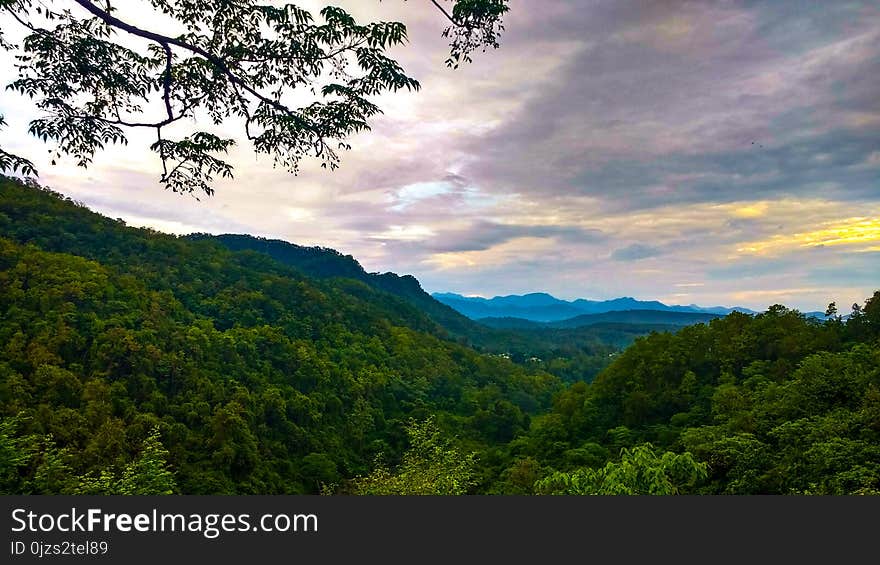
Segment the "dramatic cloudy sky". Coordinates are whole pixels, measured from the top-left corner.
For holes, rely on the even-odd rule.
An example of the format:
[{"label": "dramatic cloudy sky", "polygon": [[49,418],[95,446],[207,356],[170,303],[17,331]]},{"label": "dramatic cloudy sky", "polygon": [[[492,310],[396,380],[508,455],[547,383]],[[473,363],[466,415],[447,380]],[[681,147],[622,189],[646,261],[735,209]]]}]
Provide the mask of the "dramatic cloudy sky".
[{"label": "dramatic cloudy sky", "polygon": [[[146,149],[151,139],[134,134],[128,147],[101,153],[85,173],[66,160],[54,167],[44,162],[47,148],[23,134],[34,109],[7,91],[0,101],[11,127],[0,133],[0,144],[33,158],[41,170],[42,182],[110,216],[172,232],[247,232],[303,244],[329,246],[356,256],[368,270],[413,273],[427,290],[485,295],[546,291],[565,298],[609,298],[624,295],[682,303],[741,305],[759,308],[778,302],[809,309],[861,301],[880,284],[880,5],[876,2],[665,2],[512,0],[502,49],[477,56],[474,64],[456,71],[445,69],[444,19],[425,0],[337,1],[363,20],[400,19],[409,24],[411,43],[394,54],[423,85],[421,92],[386,95],[379,100],[385,111],[371,132],[354,138],[340,170],[330,173],[309,165],[295,178],[243,149],[234,153],[236,180],[218,183],[215,197],[199,201],[161,191],[157,163]],[[0,77],[12,77],[8,59],[0,67]]]}]

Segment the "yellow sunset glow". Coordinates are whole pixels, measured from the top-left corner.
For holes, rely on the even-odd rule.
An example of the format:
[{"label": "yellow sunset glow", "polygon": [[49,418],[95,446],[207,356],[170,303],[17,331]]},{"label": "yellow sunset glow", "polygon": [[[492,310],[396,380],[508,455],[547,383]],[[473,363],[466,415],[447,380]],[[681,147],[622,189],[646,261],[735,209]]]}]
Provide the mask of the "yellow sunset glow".
[{"label": "yellow sunset glow", "polygon": [[785,235],[777,235],[765,240],[747,243],[737,248],[737,252],[760,254],[790,248],[868,244],[880,242],[880,218],[871,218],[857,217],[835,222],[828,223],[816,230]]},{"label": "yellow sunset glow", "polygon": [[750,205],[740,207],[733,210],[733,216],[741,218],[755,218],[765,216],[769,207],[767,202],[757,202]]}]

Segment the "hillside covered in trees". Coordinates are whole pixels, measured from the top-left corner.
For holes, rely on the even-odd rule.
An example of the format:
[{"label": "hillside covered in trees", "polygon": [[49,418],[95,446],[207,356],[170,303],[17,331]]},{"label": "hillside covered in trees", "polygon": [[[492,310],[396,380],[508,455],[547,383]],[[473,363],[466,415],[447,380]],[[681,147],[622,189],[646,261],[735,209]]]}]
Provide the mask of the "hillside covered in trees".
[{"label": "hillside covered in trees", "polygon": [[176,478],[176,493],[304,493],[371,471],[378,456],[395,462],[406,444],[406,422],[432,416],[444,430],[451,430],[474,451],[508,441],[527,428],[530,415],[546,410],[561,383],[545,372],[529,372],[507,360],[484,355],[441,337],[447,333],[409,303],[352,279],[318,280],[256,252],[232,252],[216,242],[191,240],[125,227],[49,192],[4,179],[0,192],[0,408],[4,421],[2,449],[18,454],[5,460],[2,472],[4,492],[80,492],[103,475],[120,476],[141,457],[153,430],[157,430]]},{"label": "hillside covered in trees", "polygon": [[[536,469],[535,478],[548,476],[546,465],[558,471],[537,486],[571,492],[573,481],[590,479],[592,471],[626,451],[649,445],[659,453],[688,454],[706,473],[702,480],[682,482],[688,492],[720,494],[880,494],[880,292],[876,292],[863,307],[856,305],[846,323],[836,316],[823,323],[778,305],[757,316],[735,313],[709,323],[687,327],[675,334],[657,333],[641,338],[619,356],[591,385],[576,383],[555,398],[552,412],[533,420],[529,433],[511,443],[510,451],[519,455],[517,470]],[[656,470],[668,467],[658,459],[646,458],[640,463]],[[667,476],[675,470],[680,461],[669,467]]]},{"label": "hillside covered in trees", "polygon": [[441,335],[481,352],[504,357],[529,368],[546,371],[567,382],[592,379],[610,362],[610,358],[631,343],[637,337],[655,331],[669,331],[677,328],[675,316],[685,316],[687,324],[715,317],[698,314],[658,313],[669,317],[661,317],[660,323],[649,315],[630,318],[623,322],[616,318],[610,324],[601,319],[587,327],[562,323],[544,326],[523,319],[514,324],[496,324],[483,320],[477,323],[425,292],[416,278],[410,275],[400,276],[394,273],[367,273],[355,258],[329,248],[301,246],[282,241],[243,235],[191,234],[187,239],[217,242],[233,251],[254,251],[262,253],[315,279],[351,279],[359,281],[376,290],[387,293],[417,309],[438,325]]},{"label": "hillside covered in trees", "polygon": [[[453,311],[420,307],[417,280],[384,274],[385,285],[341,255],[303,268],[280,242],[260,251],[248,240],[222,241],[206,236],[182,238],[125,226],[45,189],[0,178],[0,491],[7,493],[165,493],[550,494],[709,493],[880,494],[880,291],[843,317],[820,321],[777,305],[758,315],[735,313],[673,332],[659,331],[643,337],[612,327],[496,330],[458,319]],[[579,348],[587,330],[632,346],[617,355],[611,345],[595,370],[499,355],[491,349]]]}]

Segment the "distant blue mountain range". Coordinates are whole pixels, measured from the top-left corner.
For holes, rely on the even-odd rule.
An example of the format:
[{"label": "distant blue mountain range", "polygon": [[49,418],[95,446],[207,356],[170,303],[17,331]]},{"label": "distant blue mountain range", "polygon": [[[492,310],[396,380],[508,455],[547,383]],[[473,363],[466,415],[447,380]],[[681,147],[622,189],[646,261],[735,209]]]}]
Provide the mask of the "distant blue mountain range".
[{"label": "distant blue mountain range", "polygon": [[546,293],[534,293],[522,295],[497,296],[490,299],[479,297],[468,297],[453,293],[432,293],[433,298],[472,319],[477,320],[484,318],[516,318],[538,322],[553,322],[565,320],[588,314],[603,314],[609,312],[620,312],[638,310],[726,315],[734,311],[749,313],[756,313],[748,308],[740,307],[727,308],[722,306],[704,307],[693,305],[667,305],[656,300],[648,301],[637,300],[631,297],[623,297],[610,300],[600,301],[581,299],[570,301],[563,300]]}]

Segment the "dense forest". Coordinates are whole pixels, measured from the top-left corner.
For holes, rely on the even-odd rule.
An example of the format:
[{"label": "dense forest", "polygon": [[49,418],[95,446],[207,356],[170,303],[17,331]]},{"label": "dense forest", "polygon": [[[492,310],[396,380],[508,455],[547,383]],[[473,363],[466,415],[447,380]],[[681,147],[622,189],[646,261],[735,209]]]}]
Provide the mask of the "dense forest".
[{"label": "dense forest", "polygon": [[[667,313],[660,323],[643,317],[629,323],[600,321],[588,327],[564,322],[548,328],[522,319],[513,324],[497,324],[481,320],[479,324],[423,291],[417,279],[409,275],[399,276],[394,273],[367,273],[354,257],[328,248],[299,246],[287,242],[244,235],[227,234],[216,236],[208,234],[192,234],[186,238],[198,241],[210,240],[219,243],[233,251],[255,251],[263,253],[286,265],[292,266],[310,277],[321,279],[353,279],[407,302],[436,323],[442,335],[481,352],[503,357],[532,368],[544,370],[567,382],[592,379],[609,363],[612,356],[630,344],[637,337],[655,331],[669,331],[677,328],[670,320],[675,321],[676,313]],[[688,323],[693,323],[693,316],[700,320],[708,319],[699,314],[685,314]]]},{"label": "dense forest", "polygon": [[187,493],[309,493],[370,471],[379,457],[396,462],[407,444],[407,422],[434,416],[436,425],[453,432],[474,452],[508,441],[528,427],[530,416],[546,410],[561,384],[548,373],[530,372],[502,358],[483,355],[442,337],[446,333],[411,304],[352,279],[315,280],[258,252],[233,252],[213,241],[195,241],[126,227],[42,189],[25,187],[7,180],[0,191],[0,405],[4,419],[3,450],[18,454],[4,459],[3,490],[7,492],[78,492],[103,475],[120,477],[141,458],[151,433],[156,429],[176,481],[176,491]]},{"label": "dense forest", "polygon": [[592,384],[576,383],[555,397],[552,412],[532,420],[531,430],[510,444],[510,452],[518,455],[519,470],[532,468],[539,487],[571,491],[571,483],[592,475],[586,470],[617,464],[624,451],[649,446],[656,451],[656,460],[648,457],[634,468],[664,469],[661,453],[687,454],[706,475],[696,482],[694,474],[677,486],[694,493],[880,494],[880,292],[876,292],[862,307],[856,304],[846,322],[836,315],[823,323],[778,305],[759,315],[735,313],[709,323],[687,327],[674,334],[658,333],[639,339],[618,357]]},{"label": "dense forest", "polygon": [[412,278],[364,273],[357,263],[329,250],[302,255],[276,241],[267,250],[247,239],[171,236],[109,220],[49,190],[3,177],[0,190],[0,493],[79,493],[634,494],[711,493],[880,494],[880,291],[843,317],[820,321],[777,305],[758,315],[736,313],[681,329],[619,327],[500,329],[484,327],[431,300]]}]

